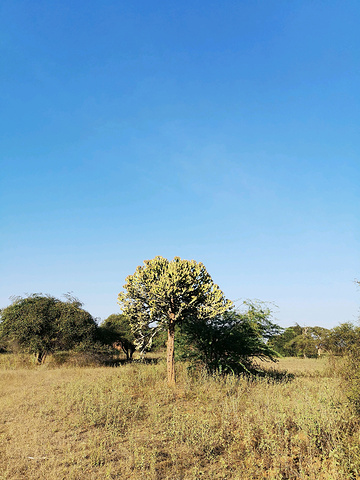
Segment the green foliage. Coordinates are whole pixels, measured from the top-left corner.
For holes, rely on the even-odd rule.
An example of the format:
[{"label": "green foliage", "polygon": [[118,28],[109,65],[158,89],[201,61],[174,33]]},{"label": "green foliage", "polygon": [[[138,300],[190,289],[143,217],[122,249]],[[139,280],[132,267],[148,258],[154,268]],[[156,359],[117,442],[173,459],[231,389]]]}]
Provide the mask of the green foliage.
[{"label": "green foliage", "polygon": [[131,359],[135,350],[135,336],[132,331],[128,318],[122,314],[112,314],[99,326],[99,336],[103,343],[110,345],[117,349],[121,349],[125,353],[128,360]]},{"label": "green foliage", "polygon": [[326,341],[326,350],[336,355],[343,355],[348,353],[352,351],[359,341],[360,337],[360,329],[351,323],[347,322],[348,323],[343,323],[329,331]]},{"label": "green foliage", "polygon": [[280,355],[285,356],[297,356],[295,346],[290,342],[294,339],[299,335],[301,335],[302,330],[300,326],[296,325],[297,326],[286,328],[284,331],[270,339],[269,343]]},{"label": "green foliage", "polygon": [[12,304],[0,311],[0,342],[3,342],[9,351],[20,351],[33,353],[39,363],[43,363],[48,353],[60,350],[68,350],[83,342],[94,342],[97,326],[92,316],[81,308],[82,304],[75,298],[68,296],[66,301],[61,301],[50,295],[34,294],[25,298],[19,297],[14,300]]},{"label": "green foliage", "polygon": [[181,328],[181,334],[178,341],[178,347],[181,357],[190,359],[193,363],[203,365],[211,373],[235,373],[252,372],[256,370],[255,359],[275,361],[277,354],[266,340],[279,332],[280,328],[271,319],[271,310],[260,303],[247,301],[244,305],[243,311],[231,309],[211,319],[202,319],[191,322],[184,322]]},{"label": "green foliage", "polygon": [[151,346],[151,352],[154,352],[162,350],[166,348],[168,335],[167,336],[167,331],[163,330],[164,331],[159,331],[155,337],[153,338]]}]

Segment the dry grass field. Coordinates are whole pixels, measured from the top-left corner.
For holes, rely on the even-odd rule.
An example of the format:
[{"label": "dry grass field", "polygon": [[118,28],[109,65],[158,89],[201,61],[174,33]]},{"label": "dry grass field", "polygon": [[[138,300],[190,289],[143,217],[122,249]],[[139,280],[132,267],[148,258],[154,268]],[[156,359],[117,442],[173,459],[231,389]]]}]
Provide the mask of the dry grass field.
[{"label": "dry grass field", "polygon": [[137,363],[123,365],[115,368],[105,367],[54,366],[50,358],[48,365],[33,368],[27,358],[2,355],[0,359],[0,480],[61,480],[144,479],[149,480],[232,479],[237,480],[276,479],[348,480],[360,478],[360,429],[358,419],[347,402],[333,365],[324,360],[282,359],[275,367],[295,373],[294,380],[277,383],[263,379],[252,381],[236,377],[218,378],[189,374],[184,364],[177,364],[178,382],[174,389],[167,388],[164,362],[148,365]]}]

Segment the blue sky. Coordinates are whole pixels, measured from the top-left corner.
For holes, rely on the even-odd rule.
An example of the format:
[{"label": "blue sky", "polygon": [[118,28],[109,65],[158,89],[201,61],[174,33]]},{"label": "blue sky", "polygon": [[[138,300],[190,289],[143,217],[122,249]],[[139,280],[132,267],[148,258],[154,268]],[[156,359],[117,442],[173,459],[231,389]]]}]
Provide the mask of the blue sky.
[{"label": "blue sky", "polygon": [[353,281],[359,277],[360,93],[360,4],[356,1],[181,1],[37,1],[2,0],[0,7],[0,152],[1,276],[0,307],[10,304],[9,296],[43,291],[57,296],[70,291],[82,300],[90,313],[102,319],[118,311],[117,296],[127,276],[144,260],[160,255],[170,259],[176,256],[201,261],[230,300],[254,298],[276,303],[275,316],[280,325],[319,325],[330,328],[344,321],[357,321],[360,295]]}]

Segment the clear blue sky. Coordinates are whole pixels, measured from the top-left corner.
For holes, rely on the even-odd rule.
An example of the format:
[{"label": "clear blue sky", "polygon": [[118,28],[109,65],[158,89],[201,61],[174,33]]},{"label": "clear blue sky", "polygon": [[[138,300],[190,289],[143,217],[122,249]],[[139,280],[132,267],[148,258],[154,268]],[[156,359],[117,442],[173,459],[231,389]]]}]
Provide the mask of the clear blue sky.
[{"label": "clear blue sky", "polygon": [[2,0],[0,6],[0,154],[1,272],[0,307],[10,304],[9,296],[42,291],[57,296],[72,291],[93,315],[102,319],[119,310],[116,301],[125,279],[144,260],[158,255],[201,260],[229,299],[257,298],[277,304],[276,317],[280,325],[319,325],[330,328],[344,321],[357,321],[360,293],[353,280],[360,277],[359,253],[360,125],[360,5],[359,1],[191,0],[174,1]]}]

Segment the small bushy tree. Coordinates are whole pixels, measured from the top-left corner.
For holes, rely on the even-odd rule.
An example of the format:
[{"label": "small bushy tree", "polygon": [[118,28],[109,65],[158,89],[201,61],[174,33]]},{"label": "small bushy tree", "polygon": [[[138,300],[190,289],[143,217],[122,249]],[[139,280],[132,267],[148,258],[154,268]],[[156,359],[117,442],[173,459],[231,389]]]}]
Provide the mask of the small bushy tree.
[{"label": "small bushy tree", "polygon": [[270,337],[280,332],[280,327],[273,322],[270,309],[259,302],[246,301],[242,310],[231,309],[211,319],[203,319],[189,323],[184,323],[181,328],[182,332],[179,339],[179,347],[182,358],[189,358],[193,363],[202,365],[211,373],[250,373],[256,371],[256,359],[275,361],[277,354],[267,341]]},{"label": "small bushy tree", "polygon": [[100,324],[99,331],[100,339],[106,344],[110,345],[115,348],[120,349],[125,353],[127,360],[131,360],[136,347],[135,342],[136,338],[132,331],[128,318],[122,314],[112,314]]},{"label": "small bushy tree", "polygon": [[87,311],[83,310],[81,302],[75,298],[68,295],[65,302],[49,295],[34,294],[25,298],[19,297],[15,298],[12,304],[0,311],[0,338],[8,350],[29,352],[35,355],[37,363],[44,363],[48,353],[58,350],[68,350],[83,342],[91,342],[95,340],[97,326],[95,320]]}]

